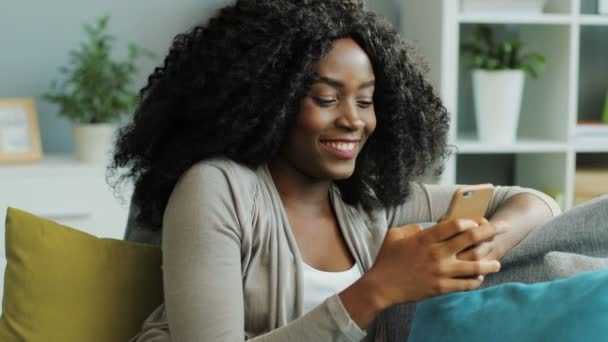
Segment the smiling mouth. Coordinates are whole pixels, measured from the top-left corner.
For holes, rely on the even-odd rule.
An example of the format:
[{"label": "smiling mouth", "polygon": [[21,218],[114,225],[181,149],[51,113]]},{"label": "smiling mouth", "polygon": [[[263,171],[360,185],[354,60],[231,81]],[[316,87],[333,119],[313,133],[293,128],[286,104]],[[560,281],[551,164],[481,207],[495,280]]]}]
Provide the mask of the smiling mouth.
[{"label": "smiling mouth", "polygon": [[346,142],[336,141],[321,141],[321,144],[323,144],[331,148],[336,149],[342,151],[349,151],[354,150],[358,143],[358,141],[350,141]]},{"label": "smiling mouth", "polygon": [[346,160],[355,158],[358,153],[358,148],[361,140],[321,140],[320,143],[324,150],[333,156],[338,158]]}]

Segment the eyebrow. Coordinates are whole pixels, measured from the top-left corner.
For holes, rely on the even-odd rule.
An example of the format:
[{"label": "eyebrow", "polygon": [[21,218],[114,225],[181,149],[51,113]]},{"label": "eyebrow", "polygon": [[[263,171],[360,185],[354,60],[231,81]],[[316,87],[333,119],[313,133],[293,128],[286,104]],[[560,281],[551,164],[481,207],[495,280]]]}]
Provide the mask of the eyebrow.
[{"label": "eyebrow", "polygon": [[[340,81],[332,78],[323,76],[318,76],[314,83],[324,83],[335,88],[343,88],[344,84]],[[371,87],[375,85],[375,80],[371,80],[366,82],[365,82],[358,88],[361,89]]]}]

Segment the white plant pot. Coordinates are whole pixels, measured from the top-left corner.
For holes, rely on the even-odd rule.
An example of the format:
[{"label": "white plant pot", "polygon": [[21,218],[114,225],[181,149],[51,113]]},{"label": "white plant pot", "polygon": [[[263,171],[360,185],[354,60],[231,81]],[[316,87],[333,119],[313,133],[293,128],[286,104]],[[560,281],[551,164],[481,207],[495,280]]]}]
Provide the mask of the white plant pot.
[{"label": "white plant pot", "polygon": [[604,15],[608,15],[608,0],[598,0],[598,13]]},{"label": "white plant pot", "polygon": [[74,142],[76,153],[76,158],[81,161],[88,163],[108,163],[111,159],[113,150],[114,136],[117,126],[114,124],[103,124],[73,124],[73,130]]},{"label": "white plant pot", "polygon": [[490,143],[508,144],[513,143],[516,139],[521,106],[525,75],[523,71],[519,70],[501,70],[497,71],[473,70],[473,81],[474,99],[476,114],[477,130],[480,141]]},{"label": "white plant pot", "polygon": [[543,12],[544,5],[546,0],[461,0],[461,11],[464,13],[487,14],[539,14]]}]

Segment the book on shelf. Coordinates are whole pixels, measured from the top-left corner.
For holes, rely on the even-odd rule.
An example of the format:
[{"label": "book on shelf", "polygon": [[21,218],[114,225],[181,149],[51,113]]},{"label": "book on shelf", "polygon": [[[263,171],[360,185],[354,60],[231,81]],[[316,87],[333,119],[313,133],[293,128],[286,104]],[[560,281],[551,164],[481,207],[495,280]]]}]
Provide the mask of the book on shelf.
[{"label": "book on shelf", "polygon": [[579,204],[603,195],[608,194],[608,165],[605,167],[600,167],[596,166],[590,167],[577,167],[574,181],[575,185],[575,197],[574,201],[575,205]]}]

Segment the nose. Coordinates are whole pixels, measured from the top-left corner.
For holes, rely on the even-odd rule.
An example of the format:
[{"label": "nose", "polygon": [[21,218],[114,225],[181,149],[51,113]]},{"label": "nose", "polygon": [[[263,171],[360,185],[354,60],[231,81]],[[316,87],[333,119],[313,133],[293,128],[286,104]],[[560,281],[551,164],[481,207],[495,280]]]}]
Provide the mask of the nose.
[{"label": "nose", "polygon": [[360,130],[365,127],[365,122],[361,118],[356,103],[345,103],[343,106],[342,112],[340,116],[336,121],[337,126],[340,127],[355,131]]}]

